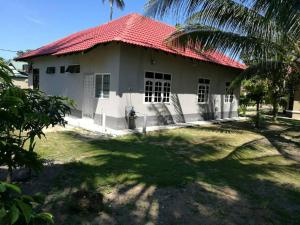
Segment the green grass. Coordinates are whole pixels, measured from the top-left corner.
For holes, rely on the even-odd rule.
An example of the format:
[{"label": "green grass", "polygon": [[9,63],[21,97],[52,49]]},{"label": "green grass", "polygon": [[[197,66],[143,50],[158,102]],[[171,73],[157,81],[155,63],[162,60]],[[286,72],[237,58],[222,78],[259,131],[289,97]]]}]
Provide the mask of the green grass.
[{"label": "green grass", "polygon": [[[286,129],[282,131],[273,131],[266,128],[261,131],[256,131],[246,122],[229,123],[202,127],[187,128],[150,133],[146,136],[132,135],[112,139],[98,138],[88,138],[83,134],[69,131],[65,132],[48,133],[47,138],[38,142],[37,149],[42,157],[62,162],[64,164],[54,166],[59,172],[53,179],[52,186],[44,188],[47,194],[52,196],[49,202],[54,206],[59,200],[63,201],[66,196],[65,190],[84,188],[109,193],[119,185],[126,186],[126,191],[137,185],[144,185],[144,187],[154,187],[158,190],[168,188],[179,190],[191,184],[197,184],[204,187],[207,193],[201,192],[194,194],[192,199],[195,203],[215,208],[216,217],[223,221],[224,215],[229,213],[232,207],[240,208],[239,204],[247,205],[245,215],[239,215],[239,221],[244,224],[254,216],[246,213],[258,210],[265,212],[260,221],[265,224],[300,224],[300,165],[290,151],[285,155],[286,146],[296,146],[293,153],[299,154],[299,138],[294,138],[300,136],[300,122],[292,120],[280,120],[276,125]],[[227,189],[238,194],[233,206],[228,205],[228,200],[222,204],[219,192],[225,193]],[[196,208],[191,207],[190,213],[200,217]],[[135,202],[128,202],[128,210],[133,211]],[[125,215],[114,214],[120,222]],[[269,126],[271,122],[266,119],[265,126]],[[163,204],[162,199],[153,199]],[[71,218],[70,223],[75,222]]]}]

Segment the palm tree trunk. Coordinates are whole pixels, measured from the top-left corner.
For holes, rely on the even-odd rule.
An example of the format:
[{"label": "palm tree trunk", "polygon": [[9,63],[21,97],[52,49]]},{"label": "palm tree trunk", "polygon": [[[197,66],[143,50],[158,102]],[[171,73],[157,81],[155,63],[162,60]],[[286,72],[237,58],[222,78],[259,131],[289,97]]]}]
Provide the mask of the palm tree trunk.
[{"label": "palm tree trunk", "polygon": [[277,93],[275,93],[272,98],[273,98],[272,101],[272,105],[273,109],[272,113],[273,117],[273,121],[276,121],[277,120],[278,112],[278,103],[279,101]]},{"label": "palm tree trunk", "polygon": [[255,123],[256,128],[259,128],[260,126],[260,101],[256,101],[256,125]]},{"label": "palm tree trunk", "polygon": [[110,21],[112,21],[113,15],[113,0],[110,0]]}]

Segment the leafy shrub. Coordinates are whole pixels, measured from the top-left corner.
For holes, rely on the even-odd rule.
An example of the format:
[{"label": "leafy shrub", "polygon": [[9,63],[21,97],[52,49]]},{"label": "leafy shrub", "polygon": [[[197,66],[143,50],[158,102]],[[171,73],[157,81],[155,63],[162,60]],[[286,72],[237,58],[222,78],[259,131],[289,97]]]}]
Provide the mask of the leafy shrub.
[{"label": "leafy shrub", "polygon": [[51,126],[67,124],[63,117],[70,112],[74,102],[67,98],[55,96],[48,96],[44,93],[38,90],[25,89],[21,89],[12,85],[9,73],[11,73],[10,69],[0,61],[0,119],[0,166],[4,165],[8,167],[8,172],[7,181],[11,183],[13,169],[23,166],[38,171],[43,167],[39,160],[38,155],[34,153],[35,143],[35,139],[45,136],[43,129]]},{"label": "leafy shrub", "polygon": [[50,213],[42,212],[37,211],[37,207],[40,203],[39,198],[26,195],[22,195],[21,189],[17,185],[9,184],[4,182],[0,182],[0,224],[3,225],[45,225],[54,223],[53,217]]}]

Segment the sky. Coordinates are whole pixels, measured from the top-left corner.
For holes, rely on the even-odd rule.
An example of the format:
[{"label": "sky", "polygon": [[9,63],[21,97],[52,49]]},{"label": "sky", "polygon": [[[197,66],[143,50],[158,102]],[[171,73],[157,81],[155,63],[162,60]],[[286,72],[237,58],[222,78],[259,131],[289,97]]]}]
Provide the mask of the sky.
[{"label": "sky", "polygon": [[[64,37],[68,35],[87,28],[94,27],[109,21],[109,7],[108,0],[103,5],[102,0],[0,0],[0,18],[1,24],[0,49],[4,49],[16,51],[18,50],[35,49],[49,43]],[[134,12],[144,14],[144,6],[147,0],[125,0],[125,9],[121,11],[115,7],[113,17],[117,18]],[[15,53],[0,50],[0,57],[7,59],[15,57]],[[171,17],[162,19],[169,24],[175,24],[173,19]]]}]

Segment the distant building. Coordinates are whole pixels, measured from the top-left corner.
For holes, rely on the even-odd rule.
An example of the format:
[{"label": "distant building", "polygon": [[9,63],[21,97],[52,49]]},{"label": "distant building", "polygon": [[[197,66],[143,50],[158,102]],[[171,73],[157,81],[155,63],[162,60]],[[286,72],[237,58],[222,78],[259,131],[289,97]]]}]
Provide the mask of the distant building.
[{"label": "distant building", "polygon": [[12,76],[13,83],[14,85],[19,87],[22,88],[28,88],[28,77],[29,67],[28,63],[13,61],[15,60],[10,60],[8,65],[12,71],[13,73],[13,78]]},{"label": "distant building", "polygon": [[291,110],[288,110],[288,111],[293,119],[299,119],[300,121],[300,86],[295,92],[293,97],[293,101]]}]

